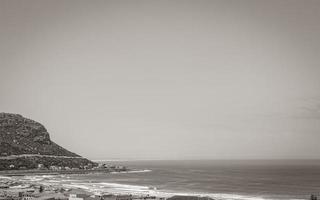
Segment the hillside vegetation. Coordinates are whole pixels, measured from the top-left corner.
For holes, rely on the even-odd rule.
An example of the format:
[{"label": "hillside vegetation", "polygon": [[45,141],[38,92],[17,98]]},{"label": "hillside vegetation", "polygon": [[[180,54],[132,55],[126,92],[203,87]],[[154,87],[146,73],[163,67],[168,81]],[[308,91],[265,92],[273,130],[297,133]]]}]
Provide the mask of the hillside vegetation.
[{"label": "hillside vegetation", "polygon": [[[66,167],[75,167],[79,168],[92,162],[74,153],[69,151],[50,140],[49,134],[43,125],[33,120],[29,119],[17,114],[4,113],[0,113],[0,170],[9,169],[9,165],[14,165],[14,169],[21,168],[27,168],[29,169],[37,167],[37,164],[42,164],[46,166],[53,166],[51,165]],[[19,155],[15,159],[13,155],[14,155]],[[29,155],[24,158],[23,154]]]}]

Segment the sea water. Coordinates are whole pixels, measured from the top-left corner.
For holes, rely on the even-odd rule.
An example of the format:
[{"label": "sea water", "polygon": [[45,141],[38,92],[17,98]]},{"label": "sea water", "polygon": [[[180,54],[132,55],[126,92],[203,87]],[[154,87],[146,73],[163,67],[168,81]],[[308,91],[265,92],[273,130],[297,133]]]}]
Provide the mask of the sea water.
[{"label": "sea water", "polygon": [[[106,162],[108,163],[125,165],[134,171],[127,173],[95,174],[73,175],[60,175],[48,177],[44,177],[42,181],[48,184],[60,184],[66,187],[77,187],[95,192],[105,192],[127,194],[143,194],[166,196],[170,196],[175,194],[182,195],[193,195],[208,196],[217,199],[308,199],[311,194],[320,195],[320,161],[308,160],[294,160],[278,161],[270,160],[256,161],[252,160],[230,161],[214,161],[210,160],[192,161],[156,161],[120,161]],[[38,180],[39,177],[29,177]]]}]

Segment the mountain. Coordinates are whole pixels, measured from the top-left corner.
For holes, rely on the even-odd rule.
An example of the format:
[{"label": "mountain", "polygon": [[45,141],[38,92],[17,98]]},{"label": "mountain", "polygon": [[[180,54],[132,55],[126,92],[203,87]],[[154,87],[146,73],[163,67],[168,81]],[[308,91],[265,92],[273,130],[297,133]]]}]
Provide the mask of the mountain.
[{"label": "mountain", "polygon": [[81,168],[87,165],[96,165],[93,162],[63,148],[51,140],[49,134],[44,126],[38,122],[24,117],[18,114],[0,113],[0,170],[9,169],[29,169],[36,168],[38,164],[42,164],[48,168],[52,166],[75,168]]}]

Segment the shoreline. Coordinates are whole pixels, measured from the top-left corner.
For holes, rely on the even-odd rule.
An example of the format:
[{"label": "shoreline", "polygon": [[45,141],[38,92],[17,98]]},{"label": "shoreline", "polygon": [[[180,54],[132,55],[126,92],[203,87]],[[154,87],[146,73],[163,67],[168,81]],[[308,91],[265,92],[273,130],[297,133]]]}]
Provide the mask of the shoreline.
[{"label": "shoreline", "polygon": [[[45,200],[52,200],[56,199],[65,200],[135,200],[133,199],[142,200],[164,200],[174,198],[171,200],[214,200],[210,197],[196,194],[192,195],[189,195],[181,193],[173,193],[161,191],[157,191],[155,188],[144,186],[150,191],[148,192],[134,191],[124,191],[118,190],[100,191],[81,184],[75,184],[71,182],[71,184],[64,184],[60,182],[54,182],[39,180],[31,180],[38,177],[36,176],[54,175],[60,175],[65,174],[62,172],[48,171],[40,173],[40,170],[23,170],[25,171],[20,171],[18,176],[16,172],[0,174],[0,199],[5,200],[9,199],[14,200],[23,200],[21,194],[34,199]],[[91,172],[94,173],[105,172],[105,170],[79,170],[72,174],[82,174]],[[33,175],[35,176],[30,179],[20,178],[18,177]],[[75,199],[76,195],[85,196],[85,198],[79,199]],[[106,183],[104,184],[117,185],[117,183]],[[52,180],[51,177],[44,177],[48,180]],[[136,187],[133,184],[132,187]]]},{"label": "shoreline", "polygon": [[118,173],[124,172],[122,173],[130,172],[130,170],[122,171],[113,171],[106,169],[97,169],[85,170],[81,169],[71,170],[45,170],[33,169],[29,169],[27,170],[4,170],[0,171],[0,175],[5,176],[17,176],[34,175],[51,175],[70,174],[81,174],[100,173],[111,173],[115,172]]},{"label": "shoreline", "polygon": [[[1,171],[0,177],[0,200],[4,200],[1,198],[1,194],[5,190],[12,190],[16,197],[19,192],[25,192],[29,190],[38,191],[41,185],[46,188],[46,192],[42,193],[40,199],[43,200],[48,199],[48,197],[63,195],[65,199],[72,200],[75,199],[69,199],[69,194],[86,194],[92,196],[107,195],[115,197],[130,196],[134,199],[139,199],[143,200],[152,199],[162,200],[166,199],[173,200],[224,200],[228,199],[239,200],[268,200],[277,199],[277,198],[245,194],[219,193],[202,193],[190,191],[159,190],[155,188],[144,185],[128,185],[119,183],[107,182],[75,182],[67,176],[63,176],[63,174],[73,174],[106,173],[106,170],[100,170],[76,170],[64,171],[42,170],[10,170],[11,173],[6,173],[9,171]],[[59,176],[63,177],[63,181],[55,181],[55,176]],[[2,183],[8,184],[8,188],[2,188],[3,184]],[[130,171],[120,172],[118,173],[129,173]],[[101,189],[103,186],[107,190]],[[20,199],[13,199],[16,200],[22,200]],[[103,199],[95,199],[99,200]],[[128,200],[132,199],[124,199]]]},{"label": "shoreline", "polygon": [[[29,190],[33,192],[29,194],[34,197],[35,200],[52,200],[57,199],[64,200],[81,200],[79,199],[75,199],[69,198],[73,195],[85,196],[89,199],[83,198],[82,200],[152,200],[224,200],[228,199],[239,200],[268,200],[262,197],[254,196],[248,196],[233,194],[215,194],[215,195],[207,193],[188,192],[168,191],[163,191],[155,189],[151,187],[142,186],[148,188],[148,192],[143,191],[139,191],[139,187],[136,191],[130,189],[126,191],[117,190],[117,188],[112,188],[107,191],[99,191],[99,189],[91,188],[87,185],[70,183],[72,184],[63,184],[54,182],[50,183],[39,180],[33,181],[29,180],[13,180],[12,176],[7,176],[7,182],[11,182],[15,186],[4,190],[11,190],[11,192],[6,192],[16,197],[21,192],[28,193]],[[39,190],[40,186],[44,187],[44,192],[40,193]],[[103,184],[118,185],[118,183],[113,183],[105,183]],[[0,187],[0,199],[1,199],[1,193],[3,192],[3,188]],[[21,200],[21,198],[9,198],[12,200]],[[131,185],[129,186],[136,187],[140,186]],[[1,187],[1,177],[0,175],[0,185]],[[51,179],[51,177],[46,177],[46,179]]]}]

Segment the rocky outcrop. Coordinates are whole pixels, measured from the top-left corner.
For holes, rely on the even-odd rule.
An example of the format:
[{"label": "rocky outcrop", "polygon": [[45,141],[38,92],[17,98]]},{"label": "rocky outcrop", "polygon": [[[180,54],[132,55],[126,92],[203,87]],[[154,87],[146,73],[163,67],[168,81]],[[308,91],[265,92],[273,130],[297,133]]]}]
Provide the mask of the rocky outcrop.
[{"label": "rocky outcrop", "polygon": [[[33,168],[39,160],[42,162],[46,162],[46,159],[51,163],[61,166],[80,167],[80,165],[84,165],[92,162],[74,153],[67,150],[62,147],[51,141],[50,136],[45,127],[41,124],[33,120],[24,117],[18,114],[0,113],[0,151],[1,163],[11,163],[15,161],[12,158],[13,155],[40,155],[35,158],[32,157],[15,159],[20,161],[19,165],[28,168]],[[4,162],[4,158],[8,157],[9,162]],[[47,158],[44,156],[46,155],[50,156]],[[32,163],[32,167],[31,167],[30,163]],[[40,158],[38,157],[44,155]],[[72,159],[72,162],[69,160]],[[1,167],[5,168],[4,166]]]}]

